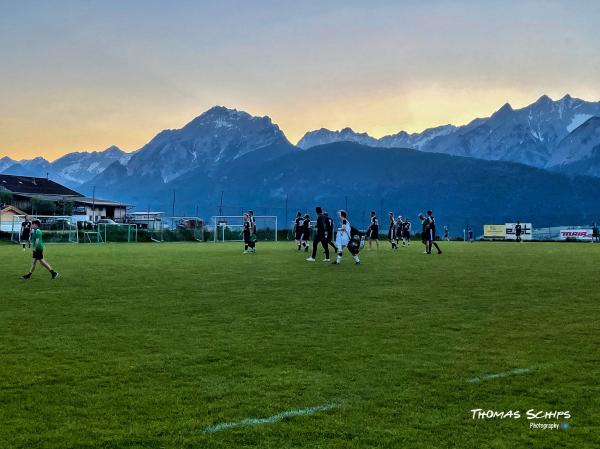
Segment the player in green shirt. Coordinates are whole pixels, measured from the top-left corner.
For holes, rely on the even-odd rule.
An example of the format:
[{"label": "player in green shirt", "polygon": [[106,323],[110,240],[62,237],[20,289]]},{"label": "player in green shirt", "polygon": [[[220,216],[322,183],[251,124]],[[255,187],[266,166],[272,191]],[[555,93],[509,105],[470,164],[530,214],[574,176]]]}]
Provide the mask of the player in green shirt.
[{"label": "player in green shirt", "polygon": [[22,275],[23,279],[30,279],[38,261],[40,262],[40,264],[50,272],[52,279],[56,279],[59,275],[59,273],[52,269],[52,267],[45,261],[43,253],[44,245],[42,236],[42,232],[39,228],[40,224],[40,220],[33,220],[31,224],[32,231],[31,232],[31,241],[33,248],[33,258],[31,268],[29,273],[23,276]]}]

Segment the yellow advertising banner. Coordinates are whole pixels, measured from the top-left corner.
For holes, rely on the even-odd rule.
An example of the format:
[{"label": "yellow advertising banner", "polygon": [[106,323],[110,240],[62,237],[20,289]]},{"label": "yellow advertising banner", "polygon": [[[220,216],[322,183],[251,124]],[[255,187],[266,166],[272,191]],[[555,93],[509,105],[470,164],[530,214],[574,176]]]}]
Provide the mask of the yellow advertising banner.
[{"label": "yellow advertising banner", "polygon": [[504,239],[506,235],[506,228],[505,224],[501,224],[503,225],[484,225],[484,238],[500,238]]}]

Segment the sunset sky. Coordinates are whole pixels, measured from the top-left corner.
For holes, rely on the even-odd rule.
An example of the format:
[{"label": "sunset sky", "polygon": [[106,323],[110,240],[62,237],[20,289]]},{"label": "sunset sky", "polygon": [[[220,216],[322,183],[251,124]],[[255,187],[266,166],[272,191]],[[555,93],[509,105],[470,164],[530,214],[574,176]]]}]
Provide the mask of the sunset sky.
[{"label": "sunset sky", "polygon": [[463,124],[478,116],[487,116],[507,101],[519,108],[546,94],[557,100],[567,93],[587,100],[600,101],[600,1],[487,1],[483,0],[413,1],[225,1],[83,0],[61,1],[0,0],[0,154],[19,159],[42,155],[50,160],[71,151],[103,149],[114,144],[129,152],[138,149],[162,129],[180,127],[215,104],[244,110],[254,115],[269,115],[294,144],[308,129],[351,127],[377,137],[403,130],[411,132],[446,123]]}]

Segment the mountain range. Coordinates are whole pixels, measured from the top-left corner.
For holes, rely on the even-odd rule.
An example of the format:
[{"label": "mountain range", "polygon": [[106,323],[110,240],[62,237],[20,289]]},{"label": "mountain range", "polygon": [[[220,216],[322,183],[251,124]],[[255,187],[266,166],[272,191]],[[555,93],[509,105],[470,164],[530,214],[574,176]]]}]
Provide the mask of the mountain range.
[{"label": "mountain range", "polygon": [[104,171],[108,166],[117,161],[124,163],[132,156],[114,145],[102,151],[84,152],[75,152],[67,154],[52,162],[40,157],[29,160],[17,161],[7,157],[0,158],[0,172],[7,174],[38,177],[47,177],[75,189]]},{"label": "mountain range", "polygon": [[600,166],[592,153],[592,149],[574,151],[567,146],[573,146],[579,137],[573,134],[581,134],[580,126],[591,120],[586,126],[588,143],[600,144],[598,138],[591,129],[599,127],[596,118],[600,117],[600,102],[587,102],[567,95],[557,101],[553,101],[547,96],[542,96],[535,103],[520,109],[514,109],[507,103],[489,117],[475,119],[466,125],[457,127],[448,125],[428,129],[420,133],[409,134],[403,131],[395,134],[376,139],[365,133],[357,133],[348,128],[338,131],[331,131],[324,128],[306,133],[298,142],[298,146],[305,149],[318,145],[341,141],[350,141],[371,146],[389,148],[396,147],[411,148],[423,151],[479,158],[489,160],[500,160],[518,162],[540,168],[562,171],[573,174],[590,174],[595,176],[600,170]]},{"label": "mountain range", "polygon": [[446,125],[411,134],[403,132],[377,139],[347,128],[340,131],[321,130],[309,132],[294,146],[270,117],[255,117],[244,112],[219,106],[211,108],[181,128],[162,131],[136,152],[125,153],[115,147],[92,153],[71,153],[51,163],[41,158],[25,161],[0,160],[0,171],[11,174],[46,176],[88,195],[95,186],[97,196],[126,202],[142,210],[151,209],[171,210],[174,194],[176,215],[199,214],[206,217],[219,213],[237,215],[244,209],[254,208],[258,215],[276,215],[286,222],[295,210],[311,211],[317,202],[332,209],[347,207],[359,225],[365,225],[371,208],[383,213],[391,210],[412,216],[424,208],[432,207],[445,224],[456,227],[521,219],[547,225],[587,223],[600,217],[600,203],[593,194],[600,186],[600,103],[591,103],[566,96],[556,102],[544,96],[530,106],[516,110],[507,104],[489,117],[476,119],[464,126]]}]

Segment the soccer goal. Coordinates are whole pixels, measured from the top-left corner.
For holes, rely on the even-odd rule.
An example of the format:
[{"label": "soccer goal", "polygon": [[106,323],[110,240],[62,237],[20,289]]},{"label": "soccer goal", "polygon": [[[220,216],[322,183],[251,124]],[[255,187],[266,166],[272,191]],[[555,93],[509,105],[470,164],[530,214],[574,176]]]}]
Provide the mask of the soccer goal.
[{"label": "soccer goal", "polygon": [[[28,215],[30,221],[36,220],[40,220],[40,228],[43,233],[43,239],[44,243],[79,243],[77,227],[71,216],[54,216]],[[20,242],[21,225],[25,220],[26,215],[14,215],[11,230],[11,241],[18,243]]]},{"label": "soccer goal", "polygon": [[135,224],[107,223],[99,223],[97,230],[100,236],[100,240],[107,243],[110,242],[125,242],[129,243],[138,241],[138,226]]},{"label": "soccer goal", "polygon": [[[244,230],[243,216],[214,216],[211,218],[212,226],[212,238],[213,242],[228,242],[243,241],[243,228]],[[277,241],[277,237],[278,225],[276,216],[254,216],[256,224],[256,233],[258,241]]]}]

